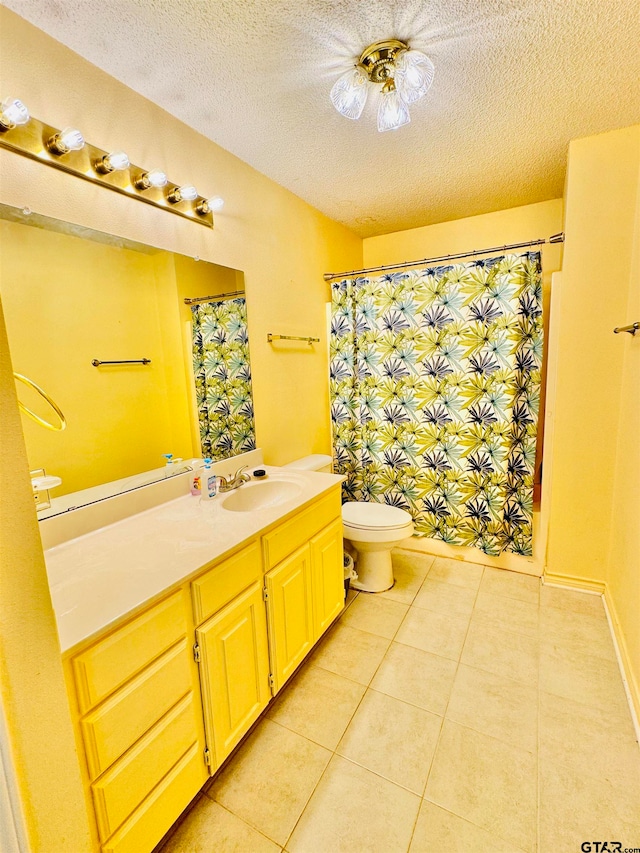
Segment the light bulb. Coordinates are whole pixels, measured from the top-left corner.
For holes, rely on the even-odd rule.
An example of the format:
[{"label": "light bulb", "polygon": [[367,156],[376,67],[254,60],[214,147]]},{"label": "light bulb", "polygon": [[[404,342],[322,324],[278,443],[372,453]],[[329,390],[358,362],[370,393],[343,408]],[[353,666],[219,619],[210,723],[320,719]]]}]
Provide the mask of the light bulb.
[{"label": "light bulb", "polygon": [[29,121],[30,117],[28,110],[24,104],[18,98],[6,98],[0,106],[0,130],[10,130],[17,126],[24,125]]},{"label": "light bulb", "polygon": [[334,84],[330,93],[331,100],[335,108],[341,115],[354,120],[360,118],[366,102],[368,93],[367,78],[359,68],[353,68],[342,75]]},{"label": "light bulb", "polygon": [[415,50],[407,50],[399,54],[395,62],[395,69],[394,80],[396,88],[405,102],[411,104],[423,97],[432,85],[435,70],[432,61],[422,52]]},{"label": "light bulb", "polygon": [[67,127],[49,139],[48,148],[57,154],[65,154],[71,151],[80,150],[85,146],[85,141],[80,131],[74,128]]},{"label": "light bulb", "polygon": [[130,161],[128,155],[123,151],[116,151],[104,156],[101,161],[103,169],[108,172],[124,170],[130,166]]},{"label": "light bulb", "polygon": [[153,169],[139,175],[135,182],[136,188],[143,190],[151,187],[158,188],[164,187],[168,182],[167,175],[159,169]]},{"label": "light bulb", "polygon": [[393,88],[381,91],[378,113],[377,125],[380,132],[397,129],[410,122],[410,115],[407,105],[400,95],[398,91]]},{"label": "light bulb", "polygon": [[177,203],[181,201],[194,201],[198,196],[198,192],[194,185],[183,185],[173,190],[168,196],[168,200],[173,203]]},{"label": "light bulb", "polygon": [[207,199],[200,203],[197,208],[197,212],[203,215],[210,213],[219,212],[224,207],[224,200],[220,197],[213,197],[208,199]]}]

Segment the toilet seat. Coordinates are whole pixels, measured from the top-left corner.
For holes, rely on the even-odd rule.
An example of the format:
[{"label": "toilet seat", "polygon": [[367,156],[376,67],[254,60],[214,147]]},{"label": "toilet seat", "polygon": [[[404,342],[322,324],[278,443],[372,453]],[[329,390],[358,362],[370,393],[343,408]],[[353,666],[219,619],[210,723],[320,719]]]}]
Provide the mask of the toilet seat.
[{"label": "toilet seat", "polygon": [[386,504],[370,502],[357,502],[353,501],[344,503],[342,507],[342,517],[344,525],[353,529],[377,531],[391,531],[412,524],[412,519],[409,513],[396,507],[390,506]]}]

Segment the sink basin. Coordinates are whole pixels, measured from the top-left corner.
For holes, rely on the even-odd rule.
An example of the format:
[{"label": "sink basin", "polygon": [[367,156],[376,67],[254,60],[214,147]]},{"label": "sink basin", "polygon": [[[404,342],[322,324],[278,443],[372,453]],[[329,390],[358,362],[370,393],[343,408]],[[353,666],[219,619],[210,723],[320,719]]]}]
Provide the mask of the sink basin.
[{"label": "sink basin", "polygon": [[298,497],[301,493],[301,486],[294,482],[282,480],[268,480],[264,482],[253,482],[242,486],[229,494],[222,500],[222,507],[226,510],[241,512],[249,512],[273,507]]}]

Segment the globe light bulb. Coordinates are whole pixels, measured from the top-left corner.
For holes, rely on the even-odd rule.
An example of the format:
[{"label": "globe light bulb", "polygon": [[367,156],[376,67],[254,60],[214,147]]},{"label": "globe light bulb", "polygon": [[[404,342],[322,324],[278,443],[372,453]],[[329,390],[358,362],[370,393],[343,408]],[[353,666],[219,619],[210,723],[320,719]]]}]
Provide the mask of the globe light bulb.
[{"label": "globe light bulb", "polygon": [[224,200],[220,197],[214,197],[206,200],[207,206],[211,212],[218,212],[223,209],[224,204]]},{"label": "globe light bulb", "polygon": [[406,103],[395,88],[390,88],[381,92],[378,113],[377,124],[379,132],[397,129],[410,122],[410,114]]},{"label": "globe light bulb", "polygon": [[24,125],[29,121],[30,117],[28,110],[24,104],[18,98],[7,98],[0,104],[0,130],[10,130],[17,126]]},{"label": "globe light bulb", "polygon": [[431,60],[423,53],[417,50],[408,50],[400,53],[395,60],[395,69],[394,78],[395,86],[405,103],[412,104],[424,96],[432,85],[435,69]]},{"label": "globe light bulb", "polygon": [[360,117],[365,106],[368,94],[368,82],[366,77],[359,68],[353,68],[342,75],[334,84],[330,93],[331,100],[336,110],[342,115],[350,119],[356,120]]},{"label": "globe light bulb", "polygon": [[146,178],[150,187],[161,188],[167,185],[168,179],[166,174],[159,169],[153,169],[146,173]]},{"label": "globe light bulb", "polygon": [[49,149],[57,154],[65,154],[71,151],[80,150],[85,146],[85,141],[80,131],[71,127],[67,127],[49,139],[48,145]]}]

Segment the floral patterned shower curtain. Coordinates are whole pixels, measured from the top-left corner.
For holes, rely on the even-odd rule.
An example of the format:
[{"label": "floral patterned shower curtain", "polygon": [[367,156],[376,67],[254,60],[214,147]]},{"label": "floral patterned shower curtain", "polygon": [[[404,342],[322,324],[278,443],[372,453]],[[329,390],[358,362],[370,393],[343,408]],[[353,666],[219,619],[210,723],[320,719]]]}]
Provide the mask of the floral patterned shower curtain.
[{"label": "floral patterned shower curtain", "polygon": [[192,306],[193,348],[193,362],[202,454],[218,461],[255,448],[254,423],[246,307],[245,298],[196,304]]},{"label": "floral patterned shower curtain", "polygon": [[506,550],[525,555],[532,554],[533,479],[543,340],[540,253],[525,253],[442,267],[409,270],[373,278],[354,278],[335,282],[332,287],[331,369],[331,406],[336,470],[346,475],[344,499],[385,502],[411,512],[418,535],[440,539],[451,544],[476,547],[493,556]]}]

